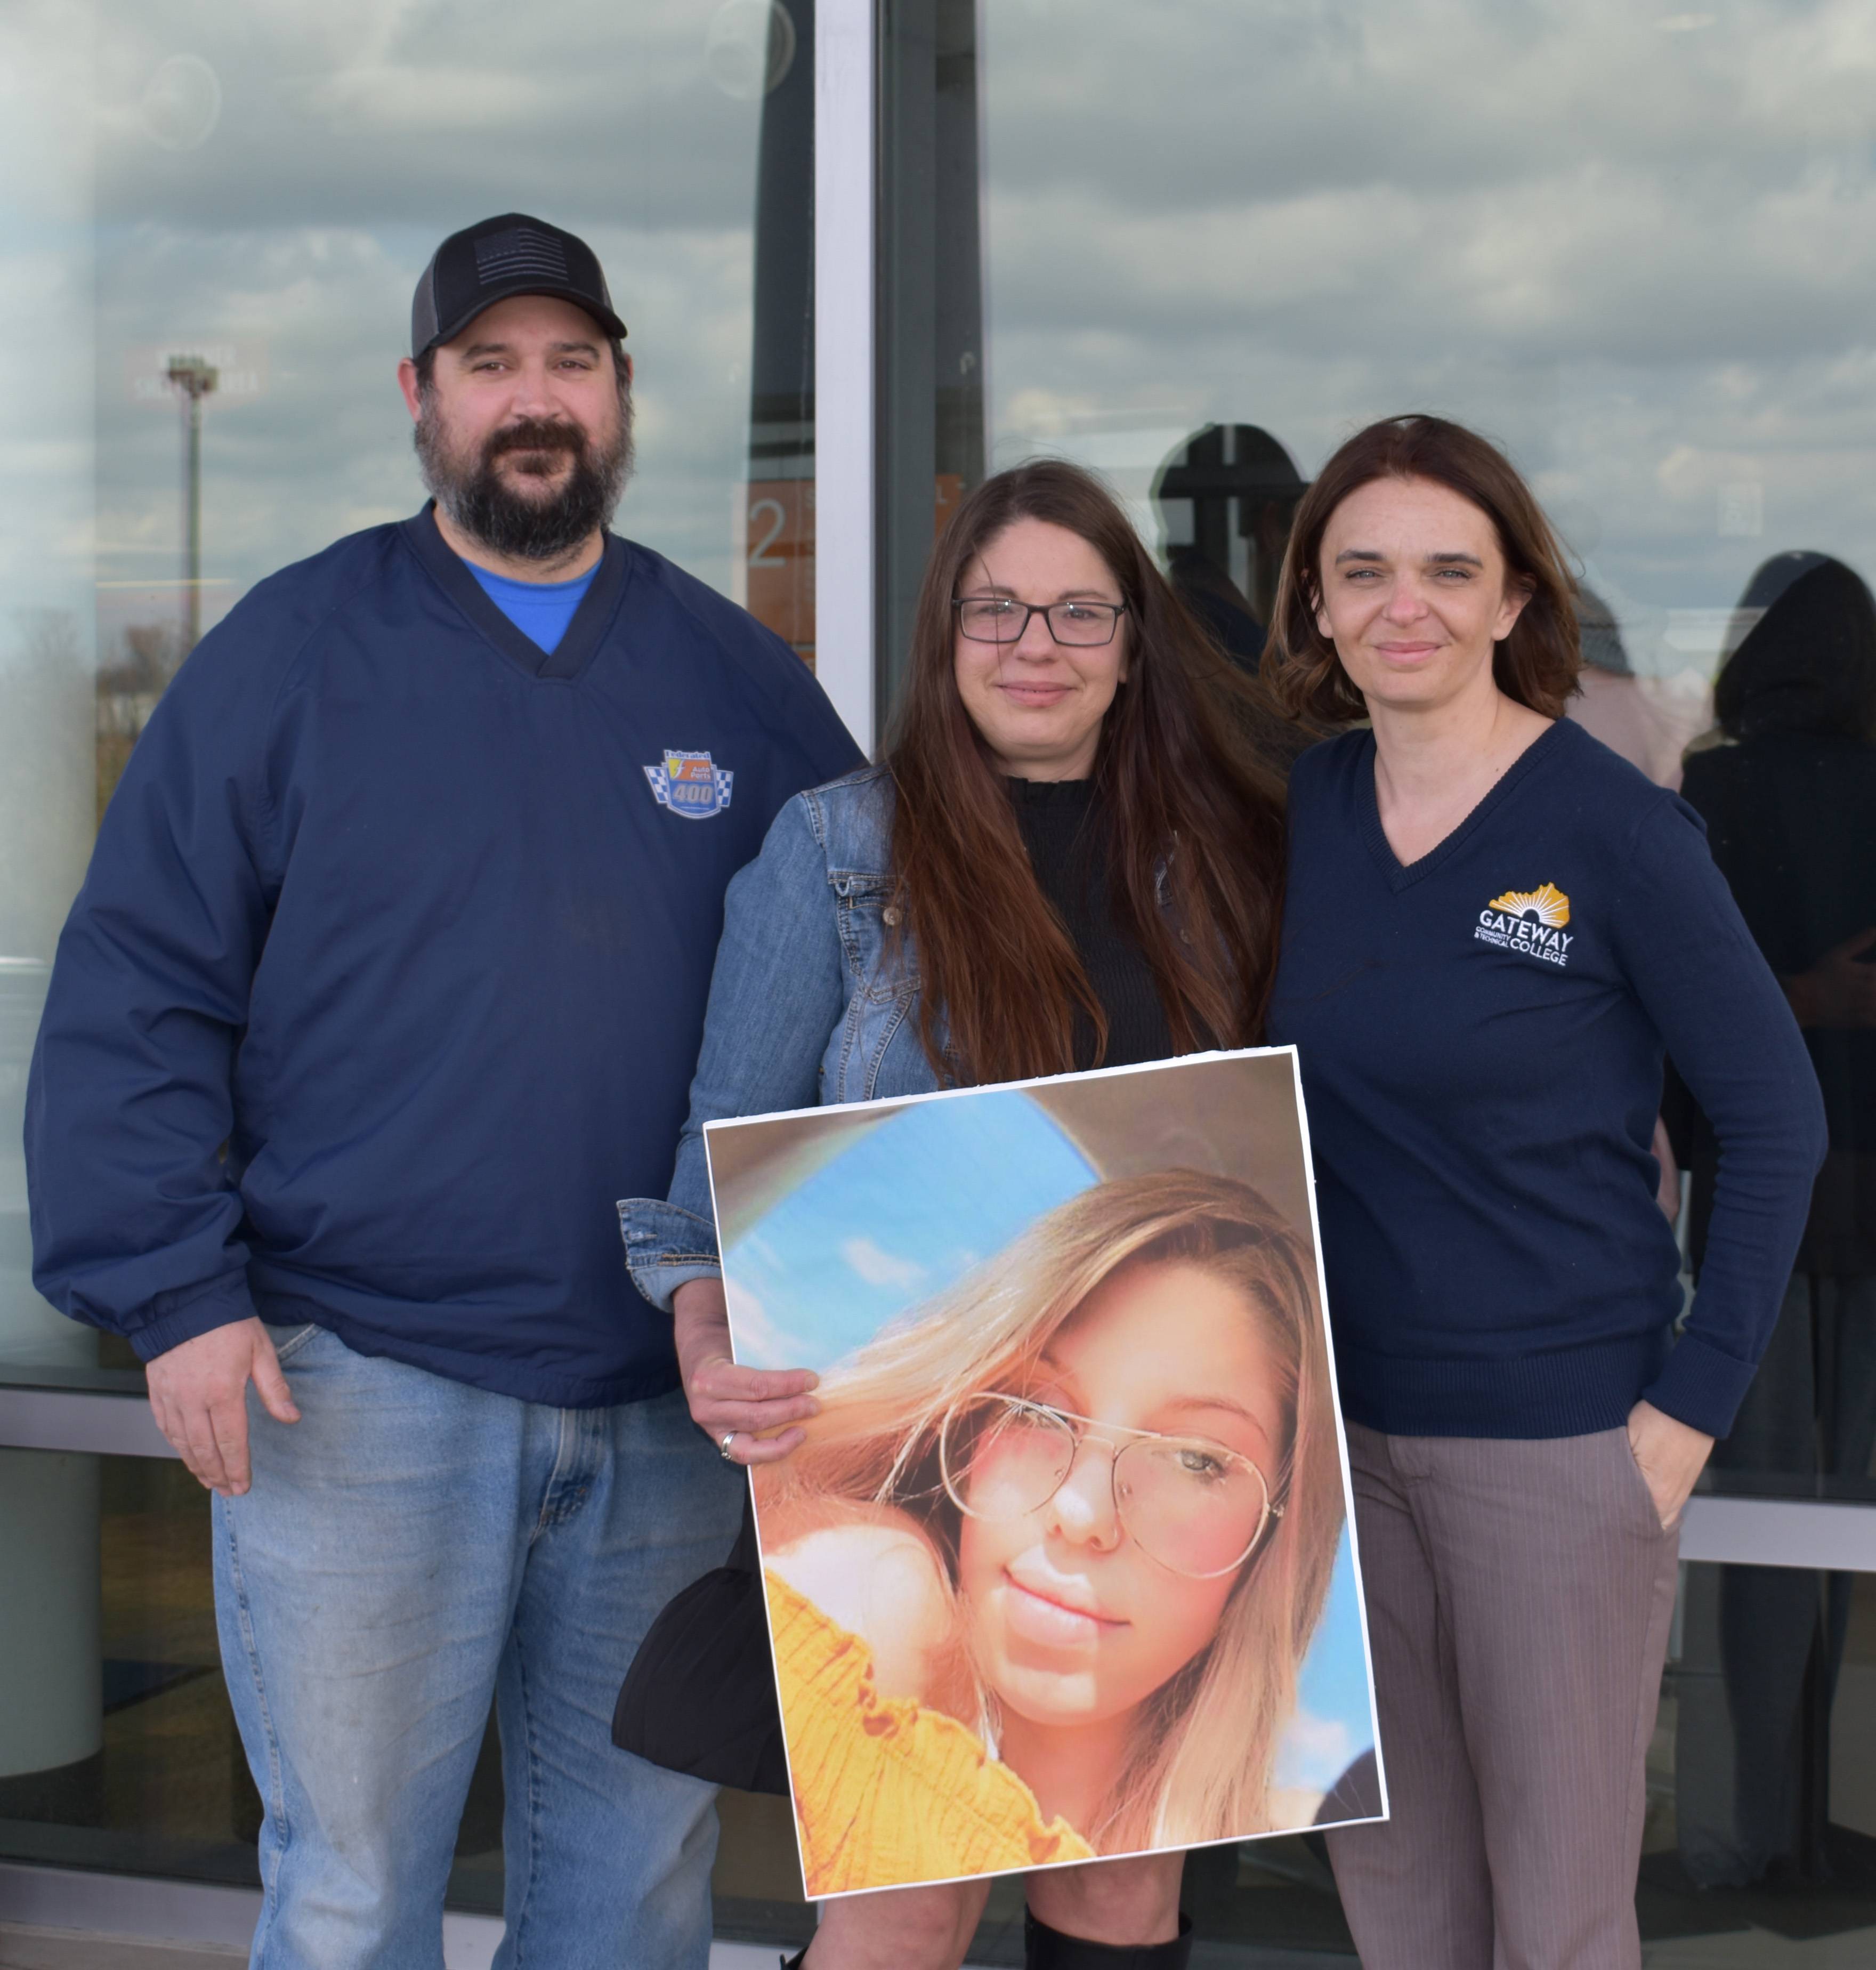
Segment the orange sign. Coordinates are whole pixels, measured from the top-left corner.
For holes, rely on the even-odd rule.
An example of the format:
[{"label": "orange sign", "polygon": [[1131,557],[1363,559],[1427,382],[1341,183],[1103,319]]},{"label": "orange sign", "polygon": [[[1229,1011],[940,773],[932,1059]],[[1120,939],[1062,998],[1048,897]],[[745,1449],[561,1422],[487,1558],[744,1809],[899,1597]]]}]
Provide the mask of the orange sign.
[{"label": "orange sign", "polygon": [[964,489],[964,481],[961,474],[940,473],[936,476],[935,512],[935,538],[941,535],[947,523],[961,499]]},{"label": "orange sign", "polygon": [[[751,481],[746,488],[745,563],[746,606],[751,613],[786,640],[813,668],[815,653],[815,485],[811,478]],[[964,494],[962,475],[938,474],[935,490],[935,538],[941,533]]]},{"label": "orange sign", "polygon": [[785,639],[812,668],[814,658],[815,506],[814,480],[805,478],[750,482],[746,492],[746,606],[753,615]]}]

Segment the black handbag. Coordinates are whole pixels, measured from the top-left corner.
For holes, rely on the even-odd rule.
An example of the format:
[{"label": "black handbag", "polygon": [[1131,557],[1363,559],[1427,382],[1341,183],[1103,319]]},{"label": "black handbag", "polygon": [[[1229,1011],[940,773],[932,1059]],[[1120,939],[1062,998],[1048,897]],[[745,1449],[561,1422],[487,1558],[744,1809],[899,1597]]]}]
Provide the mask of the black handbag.
[{"label": "black handbag", "polygon": [[752,1500],[746,1487],[741,1531],[726,1564],[701,1576],[674,1598],[655,1618],[627,1672],[616,1704],[611,1732],[614,1744],[655,1764],[721,1786],[785,1796],[789,1789],[763,1598]]}]

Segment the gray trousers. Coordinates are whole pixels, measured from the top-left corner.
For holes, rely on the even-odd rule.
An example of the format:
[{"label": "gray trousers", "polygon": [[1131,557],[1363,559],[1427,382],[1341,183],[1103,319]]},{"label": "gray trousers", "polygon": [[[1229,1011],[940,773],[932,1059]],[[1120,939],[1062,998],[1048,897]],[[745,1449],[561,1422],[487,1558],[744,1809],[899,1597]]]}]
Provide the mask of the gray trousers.
[{"label": "gray trousers", "polygon": [[1364,1970],[1637,1970],[1641,1959],[1633,1901],[1645,1807],[1645,1757],[1653,1727],[1676,1586],[1678,1533],[1663,1531],[1623,1430],[1540,1441],[1386,1436],[1351,1423],[1348,1432],[1390,1820],[1327,1835],[1337,1881]]}]

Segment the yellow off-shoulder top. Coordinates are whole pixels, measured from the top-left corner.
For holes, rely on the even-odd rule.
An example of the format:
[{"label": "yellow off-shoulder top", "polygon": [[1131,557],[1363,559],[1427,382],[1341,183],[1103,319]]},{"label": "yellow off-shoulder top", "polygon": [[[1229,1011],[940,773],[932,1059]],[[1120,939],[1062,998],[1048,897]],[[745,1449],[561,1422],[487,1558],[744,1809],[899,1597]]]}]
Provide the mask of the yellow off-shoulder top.
[{"label": "yellow off-shoulder top", "polygon": [[765,1574],[806,1889],[808,1897],[1094,1858],[1088,1842],[1058,1817],[1045,1825],[1031,1790],[960,1722],[909,1699],[883,1699],[876,1692],[870,1650],[771,1570]]}]

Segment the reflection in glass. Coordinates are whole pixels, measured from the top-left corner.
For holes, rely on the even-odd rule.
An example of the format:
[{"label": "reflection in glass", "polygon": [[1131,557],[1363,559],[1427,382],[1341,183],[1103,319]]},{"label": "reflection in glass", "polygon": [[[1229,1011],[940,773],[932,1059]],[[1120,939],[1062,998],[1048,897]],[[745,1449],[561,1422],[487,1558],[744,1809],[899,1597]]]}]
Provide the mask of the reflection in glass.
[{"label": "reflection in glass", "polygon": [[[1239,0],[1003,0],[981,13],[981,184],[950,180],[982,234],[986,455],[993,467],[1059,452],[1104,473],[1224,649],[1249,662],[1260,639],[1262,538],[1203,476],[1270,443],[1303,483],[1348,433],[1375,416],[1427,409],[1491,433],[1530,476],[1580,566],[1587,673],[1571,714],[1663,786],[1678,786],[1688,744],[1714,723],[1716,672],[1747,681],[1771,642],[1744,648],[1753,620],[1783,593],[1754,583],[1774,538],[1804,540],[1855,577],[1868,575],[1876,532],[1876,259],[1845,249],[1876,216],[1876,96],[1869,89],[1865,10],[1834,0],[1659,13],[1605,0],[1539,11],[1491,0],[1406,0],[1389,8],[1244,7]],[[1876,968],[1856,941],[1875,922],[1876,781],[1868,731],[1741,730],[1689,761],[1686,783],[1775,969],[1788,980],[1831,1107],[1831,1156],[1774,1351],[1716,1485],[1869,1497],[1865,1279],[1871,1143],[1858,1007]],[[1728,1571],[1692,1566],[1653,1773],[1642,1929],[1675,1965],[1709,1962],[1695,1938],[1728,1929],[1711,1961],[1808,1962],[1762,1934],[1850,1934],[1876,1923],[1870,1901],[1825,1905],[1816,1883],[1782,1909],[1758,1887],[1696,1893],[1678,1857],[1706,1854],[1705,1879],[1759,1871],[1767,1840],[1790,1854],[1794,1795],[1810,1826],[1876,1831],[1872,1585],[1788,1573],[1740,1582],[1725,1668],[1721,1612]],[[1251,1849],[1200,1858],[1188,1874],[1205,1933],[1293,1947],[1346,1947],[1292,1921],[1309,1856],[1279,1889]],[[883,238],[930,243],[935,179],[891,164],[882,177]],[[900,369],[882,375],[882,456],[928,440],[935,398]],[[883,527],[908,542],[928,523],[930,469],[884,476]],[[891,67],[930,8],[885,8]],[[1806,756],[1774,787],[1770,758]],[[885,662],[903,636],[883,610]]]},{"label": "reflection in glass", "polygon": [[52,1504],[51,1474],[22,1465],[83,1467],[57,1473],[57,1493],[67,1495],[77,1479],[89,1494],[92,1515],[88,1536],[74,1533],[61,1495],[55,1546],[61,1565],[82,1581],[84,1612],[60,1609],[44,1639],[68,1655],[77,1675],[51,1674],[34,1656],[8,1650],[9,1673],[30,1679],[32,1701],[13,1704],[10,1713],[23,1724],[42,1703],[63,1712],[80,1683],[89,1728],[25,1763],[0,1757],[0,1851],[10,1858],[134,1873],[171,1872],[203,1880],[255,1881],[252,1842],[261,1816],[221,1682],[209,1578],[208,1497],[179,1464],[167,1460],[64,1456],[0,1451],[0,1517],[39,1497]]},{"label": "reflection in glass", "polygon": [[481,213],[531,204],[593,241],[619,296],[637,369],[639,464],[619,525],[757,610],[808,655],[812,630],[811,0],[680,0],[622,14],[586,0],[545,0],[525,37],[468,0],[389,13],[357,0],[255,9],[224,0],[65,0],[10,8],[1,24],[0,310],[33,378],[0,447],[0,545],[10,601],[0,632],[0,1360],[95,1364],[97,1338],[46,1314],[26,1284],[17,1106],[43,973],[122,767],[187,649],[258,579],[359,528],[408,515],[421,497],[393,367],[405,343],[411,288],[439,237]]},{"label": "reflection in glass", "polygon": [[[1282,443],[1260,426],[1208,424],[1175,444],[1151,476],[1149,496],[1153,526],[1145,536],[1156,545],[1175,591],[1231,663],[1253,675],[1258,671],[1275,602],[1276,584],[1298,503],[1308,487]],[[1310,720],[1291,720],[1260,693],[1227,701],[1242,734],[1270,768],[1284,775],[1296,758],[1332,730]]]},{"label": "reflection in glass", "polygon": [[[20,1126],[25,1074],[54,945],[116,778],[190,645],[258,580],[353,531],[410,514],[422,498],[395,370],[418,274],[441,236],[487,213],[532,209],[589,239],[607,267],[637,366],[638,468],[619,527],[760,613],[807,655],[812,651],[812,0],[671,0],[623,9],[587,0],[540,0],[518,35],[515,16],[463,0],[411,8],[311,0],[25,0],[0,12],[0,323],[30,366],[0,445],[0,553],[9,603],[0,620],[0,1383],[119,1391],[140,1380],[127,1347],[56,1315],[32,1291]],[[251,1882],[258,1814],[219,1676],[210,1585],[206,1497],[177,1464],[0,1449],[0,1656],[10,1683],[0,1728],[0,1858]],[[785,1815],[743,1799],[729,1804],[718,1875],[725,1933],[797,1935],[801,1921]],[[451,1894],[458,1905],[499,1907],[500,1791],[491,1744],[470,1793]],[[751,519],[751,478],[783,512]]]},{"label": "reflection in glass", "polygon": [[880,8],[878,280],[879,508],[877,604],[882,706],[889,706],[905,657],[916,595],[935,535],[962,496],[984,476],[984,286],[980,210],[977,0],[882,0]]},{"label": "reflection in glass", "polygon": [[1274,606],[1276,581],[1298,502],[1307,489],[1287,450],[1273,435],[1257,425],[1211,425],[1195,432],[1170,454],[1156,476],[1152,489],[1167,573],[1176,590],[1229,655],[1246,669],[1257,669]]},{"label": "reflection in glass", "polygon": [[[1788,552],[1764,564],[1742,595],[1737,619],[1744,634],[1715,682],[1715,731],[1687,759],[1683,793],[1707,822],[1712,849],[1754,937],[1786,988],[1824,1091],[1830,1146],[1775,1333],[1731,1434],[1713,1453],[1717,1481],[1741,1474],[1823,1494],[1876,1498],[1871,1462],[1876,1451],[1876,600],[1857,574],[1828,555]],[[1828,1813],[1831,1712],[1844,1657],[1855,1579],[1775,1568],[1722,1568],[1705,1643],[1713,1650],[1732,1763],[1731,1786],[1682,1801],[1679,1843],[1683,1864],[1698,1881],[1738,1886],[1783,1873],[1814,1877],[1829,1871],[1834,1836]],[[1718,1154],[1711,1128],[1682,1092],[1677,1096],[1693,1184],[1689,1247],[1696,1271],[1704,1254]]]},{"label": "reflection in glass", "polygon": [[1664,714],[1658,701],[1644,691],[1624,642],[1620,625],[1607,602],[1585,583],[1579,585],[1577,601],[1582,662],[1577,696],[1571,701],[1566,714],[1657,783],[1676,788],[1680,782],[1683,736]]},{"label": "reflection in glass", "polygon": [[[1409,0],[1381,9],[1175,0],[1146,11],[1120,0],[1010,0],[984,10],[980,62],[987,431],[993,462],[1059,450],[1112,474],[1136,499],[1175,444],[1243,419],[1276,438],[1305,480],[1344,436],[1374,416],[1418,409],[1453,416],[1501,440],[1533,481],[1621,633],[1635,686],[1681,746],[1707,724],[1706,699],[1737,596],[1774,534],[1803,539],[1861,568],[1876,532],[1876,401],[1865,354],[1876,310],[1876,262],[1844,251],[1876,207],[1876,116],[1858,10],[1828,0],[1662,16],[1610,0],[1537,12],[1492,0]],[[1226,570],[1261,619],[1256,579]],[[1400,139],[1405,102],[1416,104],[1414,141]]]},{"label": "reflection in glass", "polygon": [[[1867,1750],[1876,1731],[1876,1575],[1833,1576],[1794,1569],[1748,1569],[1701,1564],[1683,1568],[1681,1605],[1649,1767],[1649,1810],[1638,1901],[1644,1938],[1710,1937],[1714,1962],[1832,1965],[1865,1962],[1876,1950],[1876,1771]],[[1807,1625],[1774,1622],[1758,1652],[1759,1686],[1742,1681],[1726,1660],[1728,1637],[1749,1604],[1726,1599],[1735,1575],[1782,1575],[1790,1608],[1816,1612],[1831,1602],[1842,1611],[1836,1664],[1824,1689]],[[1780,1674],[1803,1703],[1780,1702]]]},{"label": "reflection in glass", "polygon": [[766,59],[756,186],[749,478],[743,506],[743,587],[738,599],[812,665],[815,649],[814,585],[815,571],[813,174],[814,68],[811,60],[795,58],[801,46],[813,47],[814,2],[734,0],[716,18],[747,34],[750,20],[766,13]]}]

